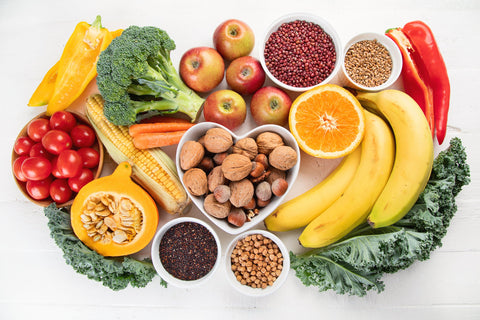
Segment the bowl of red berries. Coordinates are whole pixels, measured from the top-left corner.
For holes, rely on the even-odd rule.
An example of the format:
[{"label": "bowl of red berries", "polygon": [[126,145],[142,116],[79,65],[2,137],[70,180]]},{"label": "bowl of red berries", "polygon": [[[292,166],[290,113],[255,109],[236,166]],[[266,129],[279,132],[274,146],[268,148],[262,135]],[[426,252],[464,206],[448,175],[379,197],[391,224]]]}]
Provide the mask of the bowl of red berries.
[{"label": "bowl of red berries", "polygon": [[41,206],[47,206],[53,202],[59,207],[69,206],[78,192],[84,185],[100,176],[103,164],[104,151],[102,145],[86,117],[78,113],[69,111],[58,111],[49,116],[45,113],[41,113],[28,122],[18,135],[15,141],[12,153],[12,169],[15,181],[22,192],[30,201]]}]

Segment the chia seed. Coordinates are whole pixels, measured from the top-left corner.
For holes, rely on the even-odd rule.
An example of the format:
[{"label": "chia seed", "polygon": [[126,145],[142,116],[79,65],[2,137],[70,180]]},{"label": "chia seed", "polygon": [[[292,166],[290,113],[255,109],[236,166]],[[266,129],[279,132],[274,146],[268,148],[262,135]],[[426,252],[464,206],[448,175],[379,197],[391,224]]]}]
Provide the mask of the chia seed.
[{"label": "chia seed", "polygon": [[295,87],[309,87],[320,83],[328,77],[333,71],[337,57],[336,56],[335,46],[331,37],[318,25],[312,22],[301,20],[295,20],[295,21],[284,23],[274,32],[270,36],[265,45],[264,55],[267,68],[276,79],[288,85]]},{"label": "chia seed", "polygon": [[183,280],[196,280],[201,278],[207,274],[213,267],[217,258],[218,250],[216,242],[214,237],[210,231],[202,225],[194,222],[184,222],[176,225],[166,231],[160,243],[159,249],[160,259],[166,271],[176,278]]}]

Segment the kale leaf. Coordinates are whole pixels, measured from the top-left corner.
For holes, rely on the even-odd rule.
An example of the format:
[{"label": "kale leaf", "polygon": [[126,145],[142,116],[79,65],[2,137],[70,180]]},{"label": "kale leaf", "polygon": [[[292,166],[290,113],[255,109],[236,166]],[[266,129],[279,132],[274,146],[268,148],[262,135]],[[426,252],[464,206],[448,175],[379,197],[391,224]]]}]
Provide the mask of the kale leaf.
[{"label": "kale leaf", "polygon": [[[107,287],[116,291],[126,288],[129,284],[133,287],[145,287],[153,278],[157,274],[152,264],[149,260],[140,261],[130,257],[105,257],[92,250],[82,243],[75,235],[71,226],[70,216],[66,209],[61,208],[57,208],[55,204],[51,204],[43,210],[48,220],[48,226],[50,230],[50,235],[58,246],[63,252],[66,263],[72,266],[74,270],[80,274],[86,275],[89,278],[100,282]],[[161,285],[166,287],[166,282],[161,278]]]},{"label": "kale leaf", "polygon": [[406,268],[416,261],[422,261],[429,258],[431,252],[442,245],[442,240],[457,209],[455,198],[465,185],[470,182],[470,170],[466,160],[466,152],[459,138],[452,138],[449,148],[439,153],[434,162],[430,179],[426,187],[415,204],[406,216],[392,226],[377,229],[373,229],[367,224],[361,225],[340,241],[326,247],[312,250],[300,255],[290,252],[291,266],[295,271],[297,277],[307,286],[316,286],[320,291],[333,290],[340,294],[363,296],[371,289],[380,292],[384,290],[384,284],[381,278],[385,273],[393,273]]}]

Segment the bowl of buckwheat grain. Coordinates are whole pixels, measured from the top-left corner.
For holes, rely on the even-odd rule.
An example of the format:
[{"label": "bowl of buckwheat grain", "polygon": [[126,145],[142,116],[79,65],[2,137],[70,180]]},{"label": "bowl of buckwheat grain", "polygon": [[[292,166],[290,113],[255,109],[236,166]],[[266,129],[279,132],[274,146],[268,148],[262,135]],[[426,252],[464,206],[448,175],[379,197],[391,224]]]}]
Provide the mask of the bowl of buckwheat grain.
[{"label": "bowl of buckwheat grain", "polygon": [[341,68],[342,58],[342,48],[340,38],[332,25],[321,17],[307,13],[293,13],[281,17],[273,22],[267,30],[264,37],[263,44],[260,48],[259,59],[268,77],[277,85],[288,91],[302,92],[322,84],[332,82]]},{"label": "bowl of buckwheat grain", "polygon": [[285,281],[288,275],[290,267],[289,253],[283,242],[276,236],[270,232],[263,230],[250,230],[235,237],[230,243],[226,250],[225,263],[227,278],[230,284],[239,292],[245,295],[255,297],[265,296],[271,294],[280,288]]},{"label": "bowl of buckwheat grain", "polygon": [[386,89],[395,83],[400,75],[402,68],[402,55],[396,44],[389,38],[383,34],[373,33],[363,33],[355,36],[347,42],[343,55],[342,72],[344,79],[349,87],[366,91],[378,91]]}]

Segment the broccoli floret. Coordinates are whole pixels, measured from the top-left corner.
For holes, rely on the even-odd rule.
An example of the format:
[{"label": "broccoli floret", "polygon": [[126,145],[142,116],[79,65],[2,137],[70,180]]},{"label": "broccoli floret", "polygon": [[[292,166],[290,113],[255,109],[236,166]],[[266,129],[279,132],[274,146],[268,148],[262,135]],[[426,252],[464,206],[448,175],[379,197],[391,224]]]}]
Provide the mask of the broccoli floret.
[{"label": "broccoli floret", "polygon": [[130,125],[138,121],[142,118],[159,114],[184,113],[193,121],[195,120],[204,100],[184,84],[171,61],[170,52],[175,49],[175,43],[164,30],[154,27],[146,27],[130,26],[102,52],[97,63],[97,84],[100,92],[105,101],[104,114],[109,121],[116,125]]}]

